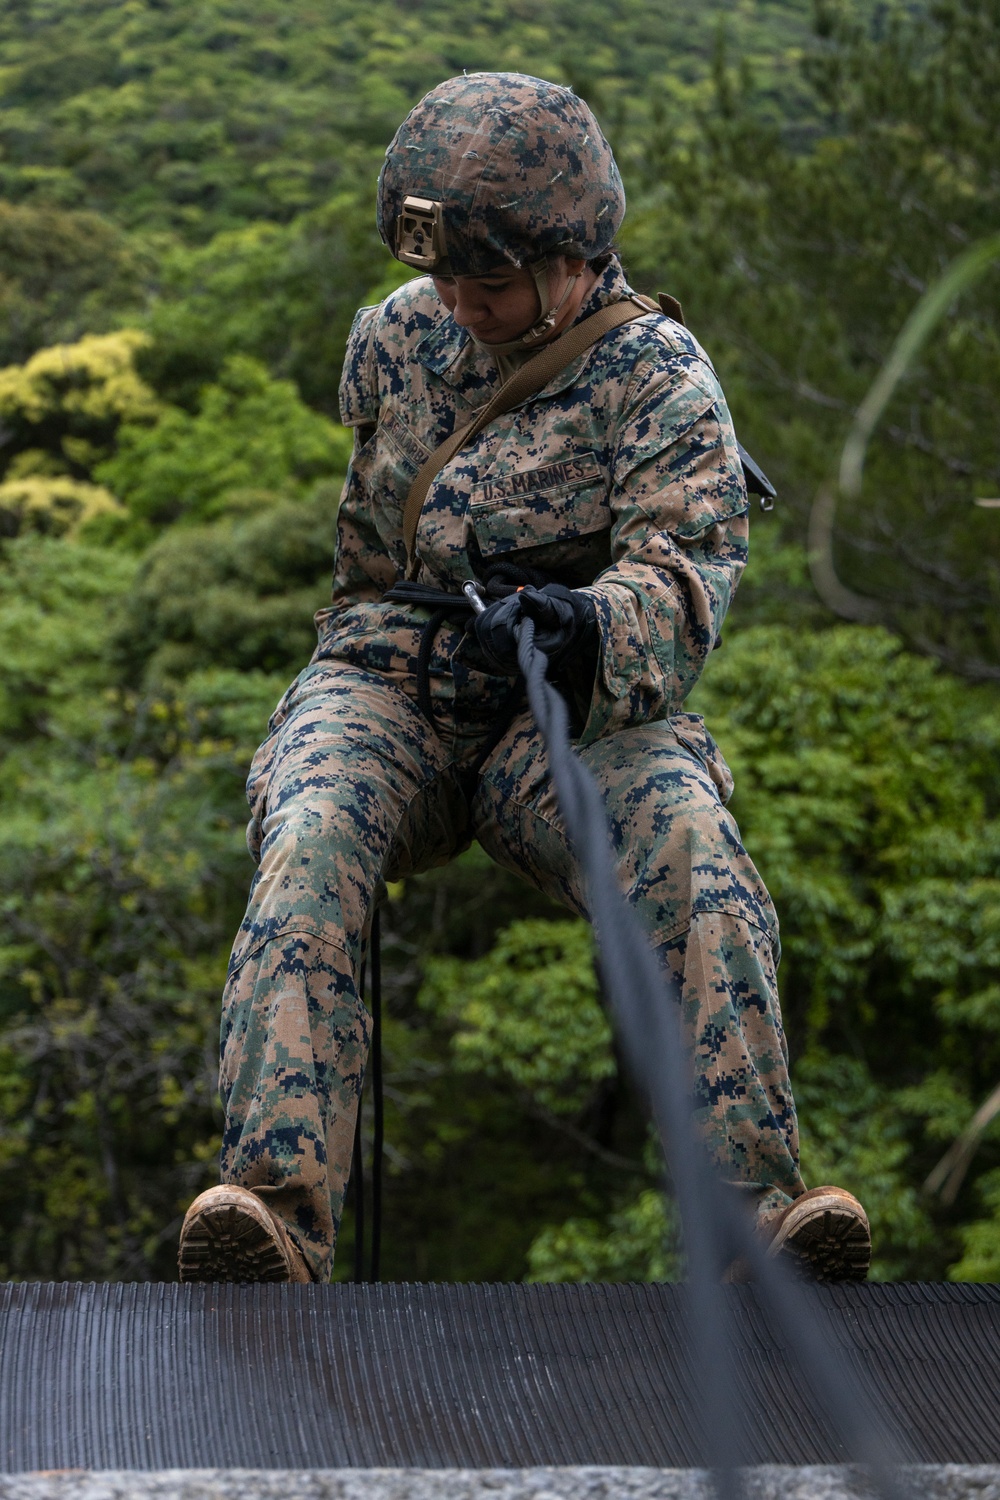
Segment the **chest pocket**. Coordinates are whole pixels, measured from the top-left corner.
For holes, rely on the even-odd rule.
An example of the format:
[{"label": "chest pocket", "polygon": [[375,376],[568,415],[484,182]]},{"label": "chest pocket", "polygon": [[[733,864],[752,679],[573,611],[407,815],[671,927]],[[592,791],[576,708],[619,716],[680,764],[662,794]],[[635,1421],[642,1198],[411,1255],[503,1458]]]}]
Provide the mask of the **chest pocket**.
[{"label": "chest pocket", "polygon": [[595,452],[570,454],[535,467],[491,469],[488,476],[475,486],[470,501],[469,514],[481,553],[487,557],[517,550],[536,549],[554,543],[564,543],[610,529],[611,519],[607,479]]}]

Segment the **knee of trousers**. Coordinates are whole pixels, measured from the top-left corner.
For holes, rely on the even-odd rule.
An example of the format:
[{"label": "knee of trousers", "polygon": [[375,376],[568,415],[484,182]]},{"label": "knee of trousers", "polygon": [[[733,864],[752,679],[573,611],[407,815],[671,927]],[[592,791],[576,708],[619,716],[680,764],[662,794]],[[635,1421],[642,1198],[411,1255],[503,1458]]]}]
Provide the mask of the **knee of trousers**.
[{"label": "knee of trousers", "polygon": [[370,674],[325,671],[298,688],[287,713],[257,752],[247,785],[252,820],[247,842],[263,866],[321,858],[328,849],[339,857],[354,852],[359,862],[377,873],[392,840],[407,820],[409,811],[441,772],[442,751],[422,718],[400,693]]},{"label": "knee of trousers", "polygon": [[394,880],[446,857],[462,844],[467,818],[464,800],[448,796],[448,778],[432,765],[420,765],[401,743],[397,762],[368,751],[346,753],[340,745],[314,747],[307,758],[280,755],[254,812],[260,829],[259,867],[252,885],[244,934],[251,940],[298,925],[346,948],[357,963],[374,896],[382,880]]},{"label": "knee of trousers", "polygon": [[640,916],[645,929],[655,943],[665,943],[688,930],[700,913],[720,912],[765,931],[777,945],[777,919],[767,889],[741,841],[737,823],[721,802],[716,786],[704,766],[685,747],[669,742],[652,746],[653,754],[639,754],[640,746],[603,748],[592,767],[604,796],[619,883]]}]

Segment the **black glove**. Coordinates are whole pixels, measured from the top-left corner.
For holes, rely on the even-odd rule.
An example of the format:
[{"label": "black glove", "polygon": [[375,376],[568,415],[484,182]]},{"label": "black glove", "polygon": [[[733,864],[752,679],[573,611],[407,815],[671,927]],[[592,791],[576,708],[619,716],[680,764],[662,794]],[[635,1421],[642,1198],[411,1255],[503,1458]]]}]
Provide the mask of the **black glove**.
[{"label": "black glove", "polygon": [[554,668],[558,669],[580,651],[596,647],[598,636],[596,609],[590,596],[558,584],[547,584],[541,590],[529,585],[491,605],[474,620],[475,635],[491,670],[504,675],[515,675],[518,669],[516,629],[524,618],[531,618],[535,625],[534,645],[545,654]]}]

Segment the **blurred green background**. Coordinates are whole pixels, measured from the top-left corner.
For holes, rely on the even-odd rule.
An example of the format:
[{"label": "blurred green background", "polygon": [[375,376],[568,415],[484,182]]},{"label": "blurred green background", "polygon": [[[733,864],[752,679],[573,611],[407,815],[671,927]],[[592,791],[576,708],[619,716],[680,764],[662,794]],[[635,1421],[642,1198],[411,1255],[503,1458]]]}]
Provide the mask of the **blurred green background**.
[{"label": "blurred green background", "polygon": [[[839,1181],[869,1206],[880,1278],[1000,1279],[1000,1131],[989,1126],[942,1198],[923,1183],[1000,1079],[1000,512],[973,502],[1000,496],[1000,271],[961,294],[898,389],[871,445],[862,495],[838,510],[833,561],[844,584],[868,601],[865,624],[841,621],[812,590],[805,549],[810,505],[903,321],[952,257],[1000,226],[1000,0],[914,5],[598,0],[6,0],[0,21],[0,1277],[170,1280],[183,1207],[215,1178],[218,997],[252,869],[243,844],[243,776],[272,706],[312,649],[312,614],[328,591],[335,511],[350,444],[335,418],[339,364],[352,313],[403,279],[374,233],[374,186],[381,155],[403,113],[429,87],[464,68],[517,69],[572,83],[595,108],[621,160],[630,202],[620,248],[635,287],[673,292],[720,370],[742,439],[781,489],[779,508],[752,518],[752,567],[695,699],[737,774],[733,809],[779,908],[785,945],[781,976],[808,1182]],[[385,915],[388,1146],[384,1275],[399,1279],[654,1279],[678,1273],[677,1247],[652,1145],[618,1063],[593,976],[589,933],[472,851],[451,867],[392,888]],[[348,1214],[336,1275],[351,1274],[353,1221]]]}]

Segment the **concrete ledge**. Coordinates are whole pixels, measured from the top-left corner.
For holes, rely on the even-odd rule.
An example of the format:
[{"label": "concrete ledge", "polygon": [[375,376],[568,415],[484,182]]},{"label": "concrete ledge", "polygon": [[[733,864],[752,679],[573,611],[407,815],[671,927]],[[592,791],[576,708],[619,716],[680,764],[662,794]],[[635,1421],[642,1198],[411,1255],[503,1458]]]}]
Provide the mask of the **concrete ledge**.
[{"label": "concrete ledge", "polygon": [[[704,1471],[685,1469],[584,1467],[553,1467],[528,1469],[210,1470],[62,1472],[0,1475],[0,1500],[714,1500],[715,1492]],[[858,1471],[840,1467],[764,1467],[744,1470],[746,1500],[857,1500],[872,1494]],[[1000,1500],[1000,1466],[910,1466],[901,1472],[903,1493],[921,1500]]]}]

